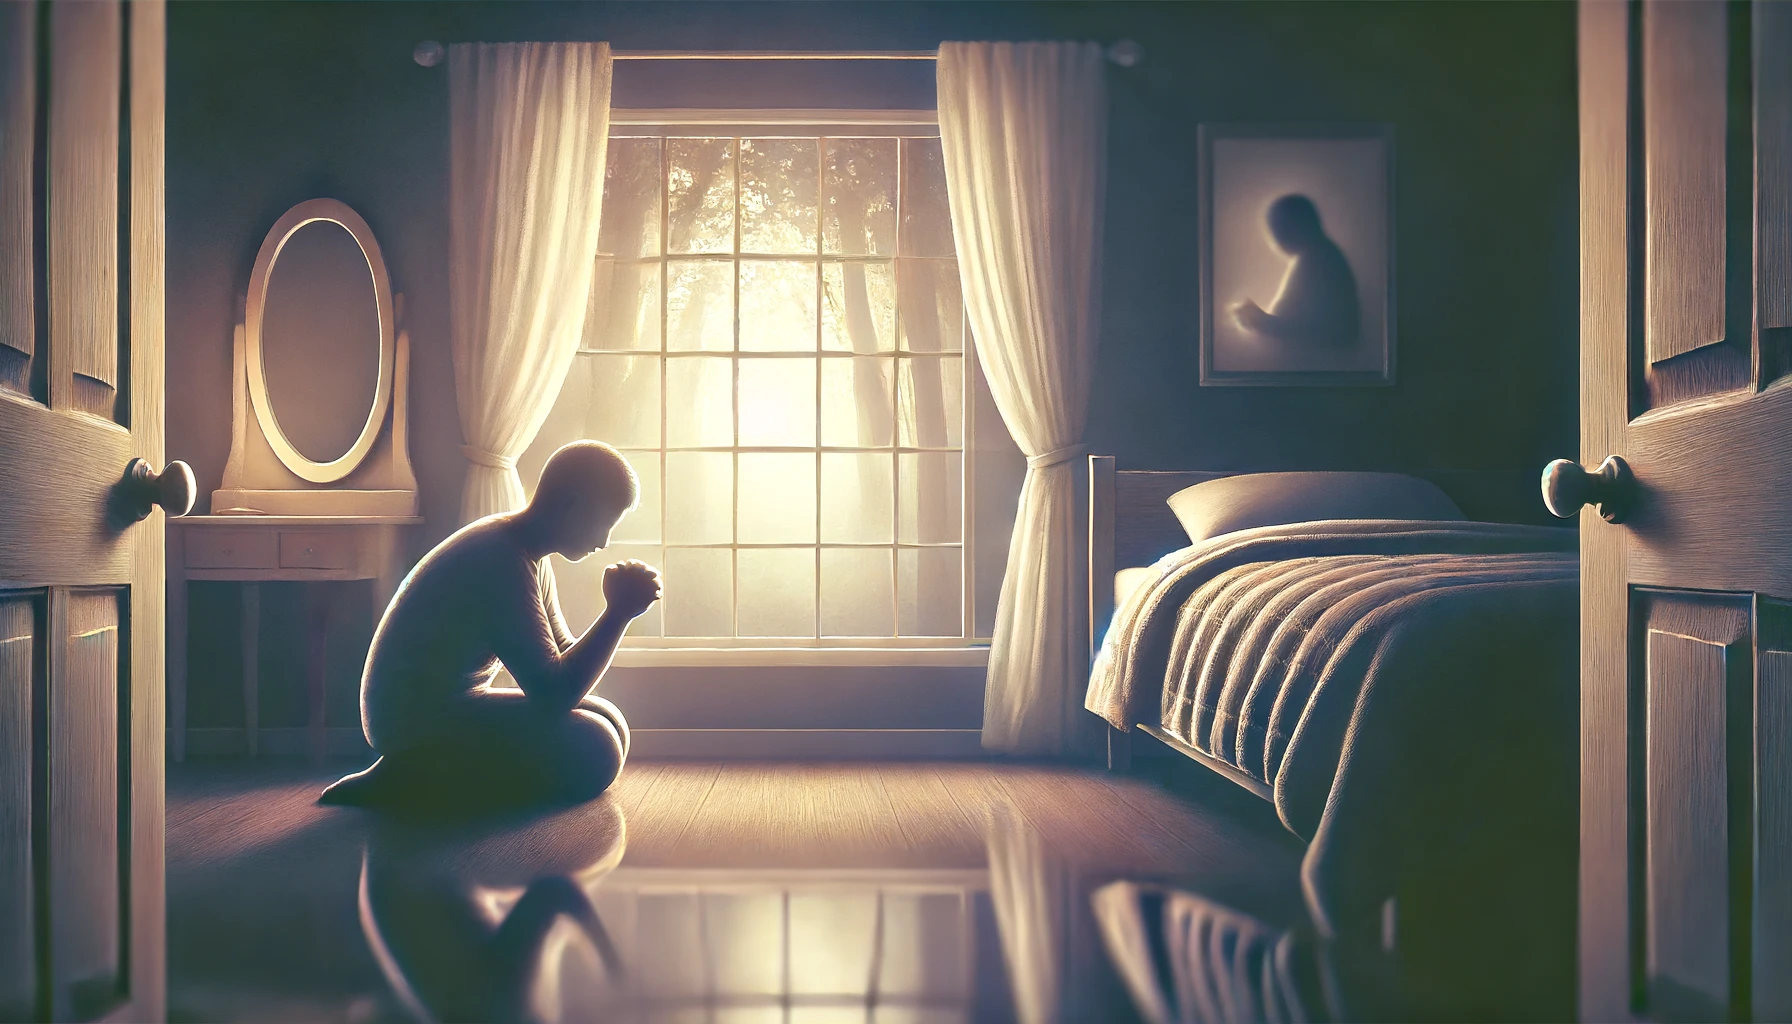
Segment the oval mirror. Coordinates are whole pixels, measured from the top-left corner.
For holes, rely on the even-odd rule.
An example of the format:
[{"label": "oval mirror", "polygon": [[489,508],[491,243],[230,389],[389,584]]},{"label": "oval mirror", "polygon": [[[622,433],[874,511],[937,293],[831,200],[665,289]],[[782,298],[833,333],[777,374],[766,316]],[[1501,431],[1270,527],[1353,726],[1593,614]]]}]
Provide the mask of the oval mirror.
[{"label": "oval mirror", "polygon": [[257,417],[272,448],[287,468],[305,480],[324,484],[344,478],[358,466],[379,434],[390,399],[393,359],[392,297],[383,259],[366,223],[346,205],[333,200],[312,200],[290,209],[266,236],[252,273],[245,322],[249,388]]}]

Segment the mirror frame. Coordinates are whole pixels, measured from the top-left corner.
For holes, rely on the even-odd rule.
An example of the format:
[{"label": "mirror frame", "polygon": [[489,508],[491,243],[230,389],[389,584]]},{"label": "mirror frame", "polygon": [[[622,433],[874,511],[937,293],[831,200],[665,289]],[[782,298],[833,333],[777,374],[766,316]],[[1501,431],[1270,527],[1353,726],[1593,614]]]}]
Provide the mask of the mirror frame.
[{"label": "mirror frame", "polygon": [[[311,483],[332,483],[345,478],[361,464],[378,438],[391,403],[394,375],[395,349],[393,299],[388,275],[378,243],[368,225],[352,208],[335,199],[319,198],[296,204],[278,219],[265,237],[256,257],[249,286],[244,319],[248,388],[255,414],[273,451],[287,469]],[[273,412],[262,355],[264,310],[268,285],[281,249],[300,228],[317,221],[329,221],[345,229],[355,239],[369,267],[377,305],[380,350],[374,400],[358,437],[345,453],[330,462],[317,462],[300,453],[286,436]]]}]

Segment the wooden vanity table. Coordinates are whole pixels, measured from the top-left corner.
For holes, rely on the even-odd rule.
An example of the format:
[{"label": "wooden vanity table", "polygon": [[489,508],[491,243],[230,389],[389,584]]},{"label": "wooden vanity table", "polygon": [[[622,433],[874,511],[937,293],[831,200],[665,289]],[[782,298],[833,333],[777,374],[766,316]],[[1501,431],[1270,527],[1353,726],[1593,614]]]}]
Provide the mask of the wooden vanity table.
[{"label": "wooden vanity table", "polygon": [[[185,760],[187,733],[187,583],[194,580],[241,582],[241,629],[245,751],[252,757],[258,753],[260,582],[372,580],[375,625],[409,566],[405,532],[423,521],[417,516],[305,516],[205,515],[168,520],[168,664],[170,744],[175,761]],[[308,588],[306,666],[309,753],[320,761],[326,752],[325,658],[331,606],[315,588]]]},{"label": "wooden vanity table", "polygon": [[[408,336],[402,325],[403,296],[393,294],[380,249],[364,219],[335,199],[313,199],[289,209],[269,231],[256,258],[234,340],[232,449],[208,513],[168,521],[168,747],[177,762],[188,752],[188,585],[191,580],[240,582],[245,753],[258,754],[260,582],[372,580],[375,625],[411,564],[411,531],[422,522],[407,440]],[[331,607],[319,587],[309,587],[306,605],[307,746],[315,761],[326,754],[325,659]]]}]

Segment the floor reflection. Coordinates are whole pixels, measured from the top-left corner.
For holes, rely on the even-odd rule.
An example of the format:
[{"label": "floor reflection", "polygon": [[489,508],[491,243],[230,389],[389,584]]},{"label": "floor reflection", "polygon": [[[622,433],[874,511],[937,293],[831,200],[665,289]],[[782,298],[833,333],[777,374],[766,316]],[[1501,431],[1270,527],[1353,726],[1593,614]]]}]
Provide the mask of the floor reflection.
[{"label": "floor reflection", "polygon": [[557,814],[521,820],[470,823],[378,821],[368,837],[358,887],[359,918],[365,942],[399,1002],[420,1020],[567,1020],[564,978],[576,978],[571,995],[610,990],[624,980],[623,960],[590,896],[622,859],[626,843],[623,816],[614,802],[601,800]]},{"label": "floor reflection", "polygon": [[616,802],[603,801],[531,819],[467,824],[380,822],[368,834],[357,900],[363,935],[398,1004],[419,1020],[698,1022],[945,1024],[1014,1020],[1020,1024],[1125,1019],[1129,1014],[1102,956],[1084,882],[1017,813],[997,808],[987,818],[988,869],[735,869],[626,866],[626,824]]},{"label": "floor reflection", "polygon": [[[194,797],[171,788],[169,880],[170,1012],[174,1020],[610,1021],[691,1024],[1072,1024],[1150,1020],[1283,1019],[1266,1004],[1229,1003],[1233,1013],[1191,1013],[1179,1002],[1141,1000],[1140,962],[1112,956],[1115,881],[1141,881],[1156,891],[1248,876],[1233,865],[1243,847],[1220,846],[1204,861],[1179,844],[1141,861],[1138,835],[1086,827],[1101,811],[1060,786],[1040,785],[1037,807],[1018,783],[957,794],[954,830],[882,855],[857,843],[795,856],[727,852],[727,827],[699,814],[669,833],[664,802],[610,797],[554,813],[481,821],[401,820],[311,805],[311,780],[227,781]],[[1162,972],[1163,950],[1141,938],[1152,926],[1139,924],[1131,934],[1165,986],[1193,983]],[[820,800],[857,775],[843,771],[800,778]],[[1265,925],[1262,941],[1208,943],[1213,950],[1272,948]],[[1208,958],[1217,972],[1237,971],[1218,955]],[[1066,775],[1064,786],[1103,783]],[[1166,815],[1178,804],[1148,805]]]}]

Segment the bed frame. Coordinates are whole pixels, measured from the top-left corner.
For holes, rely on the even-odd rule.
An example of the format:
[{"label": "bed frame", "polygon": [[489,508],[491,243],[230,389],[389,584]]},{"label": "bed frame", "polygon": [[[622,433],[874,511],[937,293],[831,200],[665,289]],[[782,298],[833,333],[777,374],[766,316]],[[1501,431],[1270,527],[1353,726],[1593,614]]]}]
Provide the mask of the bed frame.
[{"label": "bed frame", "polygon": [[[1114,575],[1118,568],[1147,565],[1188,543],[1186,535],[1166,503],[1167,497],[1193,484],[1251,471],[1119,471],[1114,456],[1088,456],[1089,529],[1088,602],[1092,659],[1115,611]],[[1477,521],[1540,524],[1553,522],[1541,502],[1536,473],[1529,470],[1408,470],[1411,474],[1432,482],[1455,502],[1469,518]],[[1133,728],[1264,798],[1272,796],[1266,786],[1228,764],[1203,753],[1175,738],[1153,723],[1135,723]],[[1130,766],[1132,733],[1106,727],[1108,768],[1118,771]]]}]

